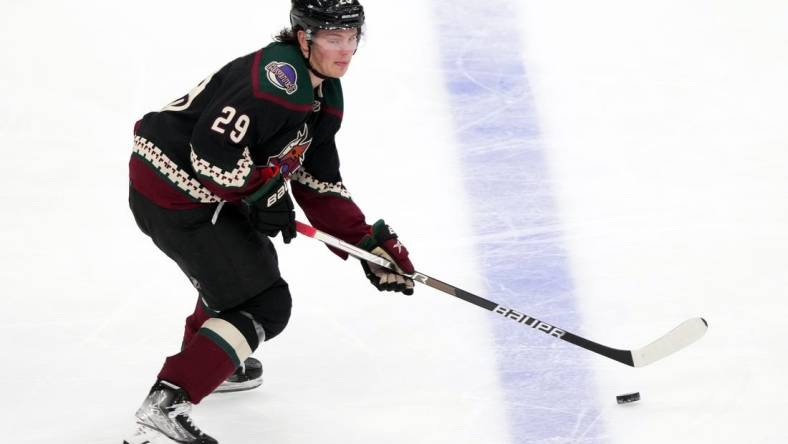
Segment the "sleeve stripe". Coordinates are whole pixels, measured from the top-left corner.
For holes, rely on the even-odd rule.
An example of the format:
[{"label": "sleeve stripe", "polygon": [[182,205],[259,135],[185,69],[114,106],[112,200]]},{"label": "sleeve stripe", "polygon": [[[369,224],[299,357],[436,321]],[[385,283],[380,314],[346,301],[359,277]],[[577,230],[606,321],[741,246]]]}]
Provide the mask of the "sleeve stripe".
[{"label": "sleeve stripe", "polygon": [[194,170],[199,174],[210,179],[217,184],[226,188],[241,188],[245,186],[253,170],[253,162],[248,147],[244,148],[242,156],[238,161],[235,169],[230,171],[224,170],[217,166],[213,165],[205,159],[199,158],[195,152],[193,145],[191,148],[191,160]]},{"label": "sleeve stripe", "polygon": [[332,115],[342,120],[344,112],[339,109],[334,107],[333,107],[327,106],[323,109],[327,114]]},{"label": "sleeve stripe", "polygon": [[334,194],[348,200],[352,200],[351,195],[342,182],[332,182],[320,181],[308,173],[302,168],[297,171],[291,176],[291,180],[310,189],[310,190],[318,193],[319,194]]}]

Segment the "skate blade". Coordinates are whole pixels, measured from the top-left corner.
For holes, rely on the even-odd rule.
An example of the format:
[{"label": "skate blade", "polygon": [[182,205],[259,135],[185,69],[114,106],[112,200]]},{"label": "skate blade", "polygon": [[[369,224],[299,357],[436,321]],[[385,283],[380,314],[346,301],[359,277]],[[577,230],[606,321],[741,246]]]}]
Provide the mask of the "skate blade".
[{"label": "skate blade", "polygon": [[144,424],[137,423],[137,429],[131,437],[124,439],[123,444],[171,444],[179,442],[173,440],[159,431]]},{"label": "skate blade", "polygon": [[262,378],[255,379],[241,382],[230,382],[226,381],[216,388],[213,393],[227,393],[232,392],[245,391],[253,389],[262,385]]}]

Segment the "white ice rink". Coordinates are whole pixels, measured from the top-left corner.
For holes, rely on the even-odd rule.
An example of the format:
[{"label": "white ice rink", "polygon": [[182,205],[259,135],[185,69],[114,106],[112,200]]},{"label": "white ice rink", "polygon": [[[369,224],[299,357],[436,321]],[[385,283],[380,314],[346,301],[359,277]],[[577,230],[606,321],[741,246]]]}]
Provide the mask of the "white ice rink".
[{"label": "white ice rink", "polygon": [[[419,270],[616,348],[640,347],[689,317],[704,316],[711,324],[706,338],[649,368],[634,369],[536,333],[424,286],[409,297],[378,293],[366,282],[357,263],[340,261],[319,244],[302,237],[287,247],[277,240],[283,273],[294,296],[293,318],[284,333],[254,353],[265,364],[265,385],[251,392],[211,396],[194,409],[197,424],[224,444],[453,444],[566,443],[649,444],[788,443],[787,359],[788,233],[788,3],[783,0],[586,1],[578,0],[366,0],[369,33],[344,80],[345,118],[338,140],[345,182],[370,220],[382,217],[398,231]],[[204,1],[71,2],[3,0],[0,18],[0,252],[0,339],[0,443],[119,443],[133,427],[133,416],[166,356],[178,351],[183,321],[196,299],[189,281],[137,229],[126,204],[132,123],[147,111],[160,108],[231,59],[263,47],[287,21],[288,2]],[[638,390],[644,399],[633,405],[617,406],[615,395]],[[506,118],[506,131],[493,126]],[[477,143],[485,131],[491,143]]]}]

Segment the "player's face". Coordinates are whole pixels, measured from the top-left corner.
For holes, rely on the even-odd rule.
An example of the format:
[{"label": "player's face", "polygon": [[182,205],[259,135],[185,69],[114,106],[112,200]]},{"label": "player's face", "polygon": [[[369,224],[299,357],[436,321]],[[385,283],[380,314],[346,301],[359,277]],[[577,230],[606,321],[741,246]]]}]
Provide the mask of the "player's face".
[{"label": "player's face", "polygon": [[325,75],[337,78],[341,77],[346,73],[352,58],[358,46],[358,33],[356,29],[345,29],[341,30],[323,30],[318,32],[313,38],[313,42],[311,56],[311,62],[315,68]]}]

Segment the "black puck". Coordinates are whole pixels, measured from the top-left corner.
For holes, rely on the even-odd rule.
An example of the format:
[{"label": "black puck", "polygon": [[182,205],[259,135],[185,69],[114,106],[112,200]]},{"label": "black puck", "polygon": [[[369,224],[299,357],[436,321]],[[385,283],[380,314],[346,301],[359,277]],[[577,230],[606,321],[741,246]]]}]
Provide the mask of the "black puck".
[{"label": "black puck", "polygon": [[640,400],[640,394],[639,392],[635,392],[633,393],[629,393],[616,396],[616,399],[618,404],[625,404],[635,402]]}]

